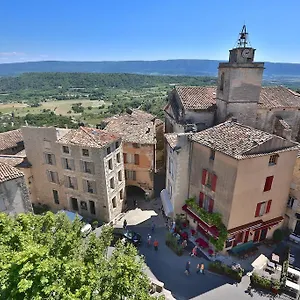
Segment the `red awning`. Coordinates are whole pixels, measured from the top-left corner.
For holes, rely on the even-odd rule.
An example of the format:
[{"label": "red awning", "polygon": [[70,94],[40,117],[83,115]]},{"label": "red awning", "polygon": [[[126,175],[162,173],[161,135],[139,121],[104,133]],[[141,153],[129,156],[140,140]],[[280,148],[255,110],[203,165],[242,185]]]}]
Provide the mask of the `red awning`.
[{"label": "red awning", "polygon": [[200,219],[198,215],[193,212],[187,205],[184,205],[182,208],[183,210],[195,220],[198,222],[199,227],[200,227],[206,232],[215,238],[218,238],[219,234],[218,230],[217,230],[216,226],[213,225],[213,226],[208,225],[208,224]]}]

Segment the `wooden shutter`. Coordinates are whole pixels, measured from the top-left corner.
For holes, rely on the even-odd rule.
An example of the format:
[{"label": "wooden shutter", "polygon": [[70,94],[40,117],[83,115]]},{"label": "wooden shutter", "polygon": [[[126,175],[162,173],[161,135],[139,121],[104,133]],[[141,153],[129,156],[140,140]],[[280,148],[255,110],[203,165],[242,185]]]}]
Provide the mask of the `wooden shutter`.
[{"label": "wooden shutter", "polygon": [[245,234],[244,241],[244,243],[248,242],[249,234],[250,231],[248,229]]},{"label": "wooden shutter", "polygon": [[123,154],[124,163],[127,163],[127,155],[128,154],[124,153]]},{"label": "wooden shutter", "polygon": [[217,182],[217,177],[214,173],[212,176],[212,183],[211,190],[214,191],[215,191]]},{"label": "wooden shutter", "polygon": [[266,212],[264,213],[269,213],[271,206],[272,200],[269,200],[267,203]]},{"label": "wooden shutter", "polygon": [[63,169],[66,169],[66,163],[65,158],[61,158],[61,162]]},{"label": "wooden shutter", "polygon": [[135,165],[139,165],[139,154],[134,154],[134,157]]},{"label": "wooden shutter", "polygon": [[70,163],[71,170],[75,171],[75,162],[73,158],[72,160],[71,158]]},{"label": "wooden shutter", "polygon": [[273,179],[274,176],[268,176],[266,179],[264,189],[264,191],[268,191],[271,190]]},{"label": "wooden shutter", "polygon": [[202,171],[202,181],[201,181],[204,186],[206,183],[207,171],[208,170],[204,169]]},{"label": "wooden shutter", "polygon": [[89,165],[91,172],[91,174],[95,174],[95,167],[93,162],[90,162]]},{"label": "wooden shutter", "polygon": [[255,216],[256,217],[258,217],[260,212],[261,204],[262,203],[258,203],[256,207]]},{"label": "wooden shutter", "polygon": [[210,198],[209,200],[208,211],[208,212],[212,213],[213,212],[214,200]]},{"label": "wooden shutter", "polygon": [[201,207],[202,209],[204,200],[204,195],[201,191],[199,195],[199,207]]}]

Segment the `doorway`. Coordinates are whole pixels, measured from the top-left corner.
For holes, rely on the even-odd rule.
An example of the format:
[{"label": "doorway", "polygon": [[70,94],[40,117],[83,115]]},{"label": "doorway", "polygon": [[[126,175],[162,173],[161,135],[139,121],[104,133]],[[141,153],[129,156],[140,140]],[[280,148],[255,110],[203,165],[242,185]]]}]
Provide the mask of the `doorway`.
[{"label": "doorway", "polygon": [[256,230],[258,231],[255,231],[253,241],[254,243],[259,241],[260,230]]},{"label": "doorway", "polygon": [[259,241],[261,241],[265,240],[267,235],[268,229],[269,228],[264,228],[266,229],[262,229],[261,232],[260,236]]}]

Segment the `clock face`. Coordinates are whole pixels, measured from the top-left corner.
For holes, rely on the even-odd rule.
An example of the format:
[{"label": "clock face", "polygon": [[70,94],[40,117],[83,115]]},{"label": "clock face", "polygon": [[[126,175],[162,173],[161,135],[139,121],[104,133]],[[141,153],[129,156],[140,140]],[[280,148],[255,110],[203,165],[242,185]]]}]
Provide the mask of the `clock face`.
[{"label": "clock face", "polygon": [[252,53],[251,53],[250,49],[244,49],[242,52],[242,57],[246,58],[250,58]]}]

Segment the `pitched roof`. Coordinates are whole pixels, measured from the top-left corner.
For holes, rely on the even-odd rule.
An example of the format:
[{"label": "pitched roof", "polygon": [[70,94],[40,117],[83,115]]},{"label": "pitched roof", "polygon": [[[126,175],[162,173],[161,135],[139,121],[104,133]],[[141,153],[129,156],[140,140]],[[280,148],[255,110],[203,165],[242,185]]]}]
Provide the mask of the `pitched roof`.
[{"label": "pitched roof", "polygon": [[300,108],[300,94],[297,93],[287,88],[280,86],[276,86],[278,87],[263,87],[260,94],[259,105],[260,108]]},{"label": "pitched roof", "polygon": [[177,133],[168,133],[164,135],[167,141],[171,148],[173,148],[177,145],[178,135]]},{"label": "pitched roof", "polygon": [[0,183],[18,178],[24,176],[24,174],[16,168],[8,164],[0,162]]},{"label": "pitched roof", "polygon": [[18,130],[14,130],[6,132],[0,133],[0,150],[4,150],[9,148],[16,147],[18,143],[22,142],[23,141],[23,137],[20,129],[16,129]]},{"label": "pitched roof", "polygon": [[[137,111],[131,114],[125,113],[111,117],[105,120],[107,124],[106,125],[104,130],[107,132],[111,132],[117,134],[122,137],[125,142],[144,144],[156,144],[155,133],[155,123],[151,120],[155,120],[155,117],[147,113],[135,110]],[[149,117],[152,116],[153,118]]]},{"label": "pitched roof", "polygon": [[24,159],[25,158],[20,157],[16,157],[8,155],[0,155],[0,163],[5,163],[10,165],[14,167],[15,167],[22,163]]},{"label": "pitched roof", "polygon": [[184,108],[185,109],[189,110],[193,109],[196,110],[207,109],[213,106],[216,102],[215,100],[216,96],[216,87],[194,86],[177,86],[176,85],[175,90],[177,93]]},{"label": "pitched roof", "polygon": [[[254,149],[265,143],[270,140],[275,138],[282,141],[278,146],[280,150],[290,148],[297,147],[297,144],[286,140],[282,138],[260,130],[231,121],[227,121],[218,125],[192,135],[190,140],[199,143],[212,149],[223,153],[237,159],[241,159],[253,156],[261,155],[261,152],[256,154]],[[264,154],[268,153],[265,149]]]},{"label": "pitched roof", "polygon": [[58,140],[58,143],[70,145],[76,145],[86,147],[97,148],[101,148],[120,138],[117,135],[111,134],[99,129],[90,128],[86,127],[79,127],[81,128],[69,130],[63,137]]},{"label": "pitched roof", "polygon": [[[270,87],[262,87],[258,104],[259,108],[265,108],[269,109],[274,108],[300,108],[300,94],[282,86],[274,86]],[[175,88],[185,109],[197,109],[195,110],[207,109],[215,104],[216,104],[216,87],[204,87],[182,86],[175,87]]]}]

